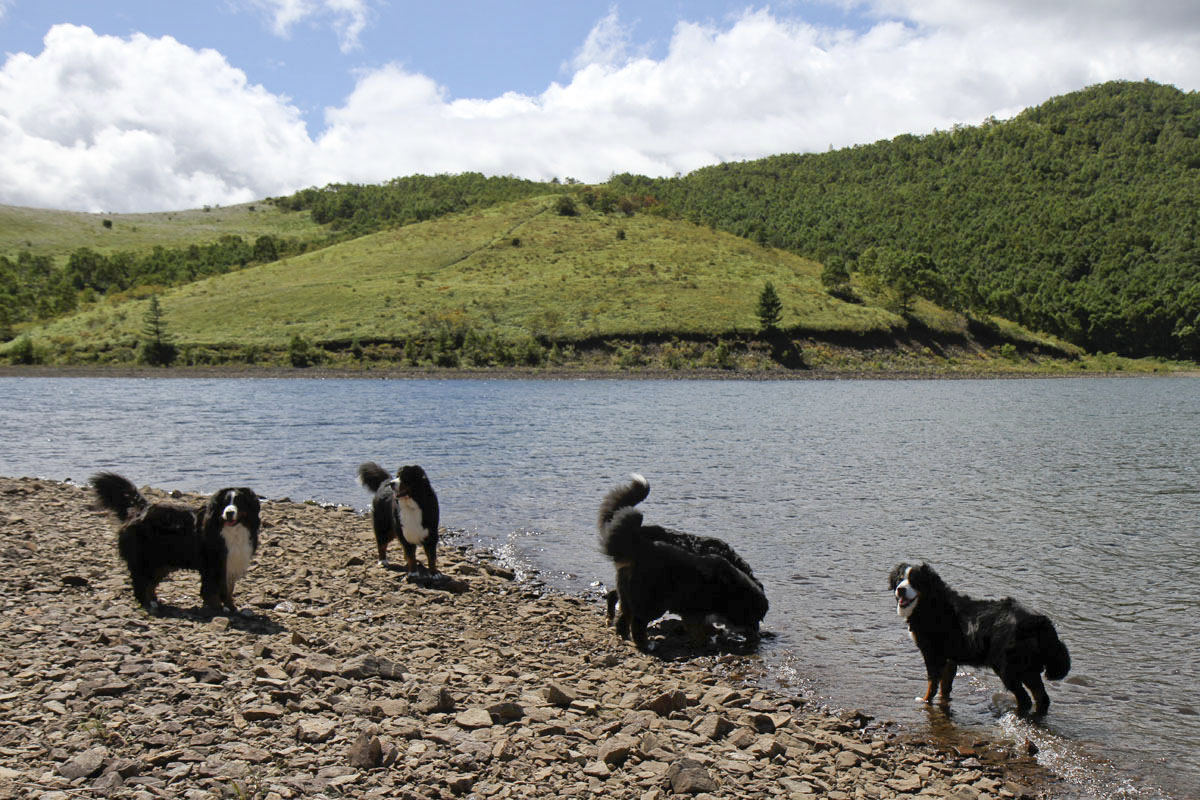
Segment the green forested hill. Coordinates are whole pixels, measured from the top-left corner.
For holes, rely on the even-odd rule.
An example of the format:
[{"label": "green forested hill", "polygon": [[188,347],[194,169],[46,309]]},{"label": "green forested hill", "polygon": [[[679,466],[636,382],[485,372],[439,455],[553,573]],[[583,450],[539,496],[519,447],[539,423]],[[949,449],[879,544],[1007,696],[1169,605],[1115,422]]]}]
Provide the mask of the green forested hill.
[{"label": "green forested hill", "polygon": [[612,181],[622,191],[651,195],[670,213],[823,261],[842,260],[851,268],[878,269],[880,264],[930,266],[941,280],[925,288],[950,306],[998,314],[1062,337],[1091,350],[1200,359],[1200,95],[1157,84],[1115,82],[1056,98],[1011,120],[891,140],[822,154],[787,155],[702,169],[681,178],[656,180],[623,174]]},{"label": "green forested hill", "polygon": [[133,357],[149,294],[161,294],[164,321],[195,362],[278,352],[290,342],[325,347],[419,348],[427,360],[448,349],[479,354],[479,364],[522,358],[504,350],[534,342],[540,347],[614,337],[736,337],[758,328],[755,299],[767,281],[783,299],[780,327],[787,336],[858,342],[863,349],[908,336],[1018,342],[1027,350],[1065,352],[1058,342],[995,325],[994,315],[1092,351],[1200,360],[1200,96],[1157,84],[1118,82],[1059,97],[1008,120],[822,153],[720,165],[668,180],[621,174],[600,187],[473,174],[406,177],[371,186],[336,184],[230,209],[110,217],[0,208],[0,339],[23,334],[23,352],[55,359],[112,362]]}]

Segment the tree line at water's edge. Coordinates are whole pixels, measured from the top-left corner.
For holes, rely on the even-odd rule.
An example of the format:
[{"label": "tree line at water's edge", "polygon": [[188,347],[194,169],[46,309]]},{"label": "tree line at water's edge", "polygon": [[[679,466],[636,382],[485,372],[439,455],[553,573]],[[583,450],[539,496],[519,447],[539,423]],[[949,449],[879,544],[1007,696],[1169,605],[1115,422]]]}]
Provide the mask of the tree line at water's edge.
[{"label": "tree line at water's edge", "polygon": [[408,176],[377,185],[340,184],[308,189],[269,201],[283,209],[308,212],[326,230],[307,239],[265,235],[251,241],[230,234],[209,242],[138,252],[77,250],[62,264],[30,251],[0,255],[0,335],[9,338],[28,322],[63,315],[98,296],[173,285],[273,260],[375,231],[542,194],[561,193],[560,213],[569,213],[574,202],[608,214],[652,213],[686,220],[816,259],[827,266],[822,279],[833,296],[855,300],[851,284],[881,287],[891,295],[897,313],[905,314],[916,295],[972,315],[994,314],[1060,337],[1089,351],[1200,360],[1200,95],[1153,83],[1113,82],[1059,97],[1006,121],[894,139],[820,154],[788,155],[700,169],[685,176],[660,179],[624,174],[598,186],[478,175]]}]

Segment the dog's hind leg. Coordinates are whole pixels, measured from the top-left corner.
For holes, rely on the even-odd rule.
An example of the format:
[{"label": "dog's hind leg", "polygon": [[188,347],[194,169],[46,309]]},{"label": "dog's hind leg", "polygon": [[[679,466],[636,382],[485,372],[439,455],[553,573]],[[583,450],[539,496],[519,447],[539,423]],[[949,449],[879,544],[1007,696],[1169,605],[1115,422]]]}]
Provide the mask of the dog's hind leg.
[{"label": "dog's hind leg", "polygon": [[431,535],[423,543],[423,548],[426,558],[430,573],[437,573],[436,542]]},{"label": "dog's hind leg", "polygon": [[628,615],[622,615],[627,617],[631,631],[631,635],[636,646],[641,651],[646,652],[649,646],[648,642],[647,629],[650,620],[636,616],[628,617]]},{"label": "dog's hind leg", "polygon": [[225,591],[219,580],[210,567],[205,569],[201,576],[201,586],[200,593],[204,608],[207,613],[216,614],[220,612],[222,608],[221,598]]}]

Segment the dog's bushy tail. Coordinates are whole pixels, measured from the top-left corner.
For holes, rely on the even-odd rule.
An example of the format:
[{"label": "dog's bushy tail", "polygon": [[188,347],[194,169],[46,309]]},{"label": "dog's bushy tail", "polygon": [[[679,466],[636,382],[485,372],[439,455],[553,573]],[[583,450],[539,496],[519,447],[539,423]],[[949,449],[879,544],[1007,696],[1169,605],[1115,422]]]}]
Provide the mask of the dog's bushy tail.
[{"label": "dog's bushy tail", "polygon": [[615,487],[607,493],[600,504],[598,516],[598,526],[603,534],[604,527],[613,519],[616,512],[623,508],[635,506],[647,497],[650,489],[648,481],[641,474],[633,473],[629,483]]},{"label": "dog's bushy tail", "polygon": [[372,493],[378,491],[379,487],[392,478],[385,469],[375,462],[365,462],[358,467],[358,479],[360,483]]},{"label": "dog's bushy tail", "polygon": [[1037,633],[1039,649],[1043,658],[1045,675],[1048,680],[1060,680],[1068,674],[1071,665],[1069,652],[1065,645],[1060,639],[1051,621],[1045,617],[1039,617]]},{"label": "dog's bushy tail", "polygon": [[615,561],[633,561],[639,546],[643,516],[640,511],[630,507],[619,508],[608,522],[600,527],[599,537],[602,551]]},{"label": "dog's bushy tail", "polygon": [[133,483],[121,475],[110,472],[100,472],[91,477],[90,482],[101,505],[116,515],[120,521],[125,522],[138,512],[146,508],[148,504],[144,497]]}]

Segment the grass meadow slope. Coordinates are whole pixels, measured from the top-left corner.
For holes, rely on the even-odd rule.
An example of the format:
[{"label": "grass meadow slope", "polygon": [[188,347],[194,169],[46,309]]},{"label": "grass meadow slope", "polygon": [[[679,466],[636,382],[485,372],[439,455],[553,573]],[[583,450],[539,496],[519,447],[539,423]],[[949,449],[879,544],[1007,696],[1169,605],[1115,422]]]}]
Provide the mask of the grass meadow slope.
[{"label": "grass meadow slope", "polygon": [[[1112,368],[1088,362],[1077,348],[995,319],[982,324],[919,299],[908,314],[895,314],[860,290],[858,303],[838,299],[821,286],[821,264],[734,235],[653,214],[600,213],[581,204],[574,215],[559,214],[560,193],[511,202],[384,230],[290,257],[166,289],[147,287],[98,297],[76,313],[25,328],[21,336],[0,348],[0,359],[59,365],[124,365],[138,361],[151,297],[158,298],[162,328],[174,347],[176,366],[239,365],[374,369],[391,367],[664,369],[906,371],[973,372]],[[264,203],[256,207],[114,217],[112,232],[122,249],[196,241],[229,233],[316,236],[322,233],[305,212],[284,212]],[[31,227],[27,236],[93,248],[97,215],[45,214],[54,224]],[[763,335],[757,310],[760,293],[769,281],[783,303],[777,331]]]},{"label": "grass meadow slope", "polygon": [[114,214],[62,211],[0,205],[0,255],[14,255],[22,250],[50,256],[60,263],[77,249],[87,247],[106,254],[119,250],[141,252],[157,247],[183,247],[199,242],[215,240],[224,235],[242,236],[252,240],[261,235],[312,237],[320,233],[321,227],[312,222],[310,214],[283,211],[268,202],[160,213]]}]

